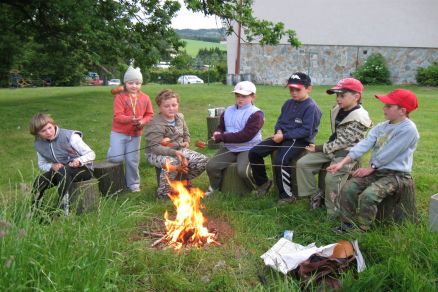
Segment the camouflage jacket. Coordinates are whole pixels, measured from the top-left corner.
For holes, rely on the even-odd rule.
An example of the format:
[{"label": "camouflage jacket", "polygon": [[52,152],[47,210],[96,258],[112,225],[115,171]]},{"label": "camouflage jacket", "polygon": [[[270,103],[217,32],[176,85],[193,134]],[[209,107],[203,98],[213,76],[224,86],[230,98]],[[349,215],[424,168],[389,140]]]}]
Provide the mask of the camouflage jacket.
[{"label": "camouflage jacket", "polygon": [[365,138],[367,131],[372,127],[372,122],[369,116],[367,111],[361,106],[357,109],[348,114],[339,124],[337,128],[335,128],[335,120],[338,113],[340,109],[338,105],[337,105],[331,109],[331,124],[332,132],[336,132],[336,139],[330,142],[323,144],[322,151],[327,154],[335,153],[336,151],[343,150],[347,151],[361,140]]}]

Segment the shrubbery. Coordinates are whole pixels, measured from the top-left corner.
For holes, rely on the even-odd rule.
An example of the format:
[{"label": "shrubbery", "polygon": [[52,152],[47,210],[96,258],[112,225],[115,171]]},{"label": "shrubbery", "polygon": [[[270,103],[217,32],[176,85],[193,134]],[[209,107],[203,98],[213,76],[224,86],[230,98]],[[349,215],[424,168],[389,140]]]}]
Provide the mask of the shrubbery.
[{"label": "shrubbery", "polygon": [[391,84],[390,78],[390,73],[387,67],[386,62],[383,56],[379,53],[374,53],[369,56],[362,66],[358,68],[358,70],[353,73],[353,77],[359,79],[362,83],[367,84]]},{"label": "shrubbery", "polygon": [[416,79],[418,84],[424,86],[438,86],[438,62],[434,62],[433,64],[425,68],[418,68],[417,70]]}]

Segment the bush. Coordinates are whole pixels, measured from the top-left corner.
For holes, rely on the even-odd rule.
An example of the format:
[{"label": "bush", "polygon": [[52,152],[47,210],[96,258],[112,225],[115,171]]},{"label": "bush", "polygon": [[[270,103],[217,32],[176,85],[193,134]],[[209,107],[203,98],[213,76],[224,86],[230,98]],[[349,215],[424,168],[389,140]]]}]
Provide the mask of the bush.
[{"label": "bush", "polygon": [[424,86],[438,86],[438,62],[434,62],[433,64],[425,68],[418,68],[417,70],[416,79],[418,84]]},{"label": "bush", "polygon": [[358,70],[353,73],[353,77],[360,80],[363,84],[391,84],[390,78],[390,73],[387,67],[386,62],[383,56],[379,53],[374,53],[369,56],[362,66],[358,68]]}]

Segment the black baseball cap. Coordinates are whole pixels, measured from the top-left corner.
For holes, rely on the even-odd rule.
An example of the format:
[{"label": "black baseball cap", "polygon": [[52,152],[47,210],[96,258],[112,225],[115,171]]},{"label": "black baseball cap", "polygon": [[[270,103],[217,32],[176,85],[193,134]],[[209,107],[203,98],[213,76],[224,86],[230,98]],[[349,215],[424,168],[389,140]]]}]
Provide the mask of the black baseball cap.
[{"label": "black baseball cap", "polygon": [[293,88],[300,88],[307,87],[311,85],[311,81],[310,77],[306,74],[301,72],[294,72],[289,78],[287,84],[288,87]]}]

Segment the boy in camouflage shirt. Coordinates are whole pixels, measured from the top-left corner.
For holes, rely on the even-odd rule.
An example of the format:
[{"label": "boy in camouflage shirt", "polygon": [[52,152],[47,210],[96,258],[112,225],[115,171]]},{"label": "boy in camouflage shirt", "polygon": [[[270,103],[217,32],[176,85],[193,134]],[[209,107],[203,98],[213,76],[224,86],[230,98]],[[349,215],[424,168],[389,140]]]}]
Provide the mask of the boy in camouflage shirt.
[{"label": "boy in camouflage shirt", "polygon": [[336,104],[331,111],[331,122],[332,134],[326,144],[318,145],[311,144],[305,148],[309,153],[297,161],[297,180],[299,196],[312,196],[311,201],[311,208],[319,208],[324,198],[328,215],[335,216],[339,210],[338,193],[342,186],[348,180],[349,172],[356,162],[350,162],[345,165],[336,173],[327,173],[325,177],[325,190],[318,190],[316,186],[314,174],[318,173],[324,164],[330,163],[333,164],[339,162],[348,154],[348,150],[364,138],[372,123],[367,111],[360,104],[363,87],[362,83],[358,80],[353,78],[346,78],[339,81],[337,85],[326,92],[330,95],[336,93]]},{"label": "boy in camouflage shirt", "polygon": [[[408,90],[396,89],[387,95],[375,97],[385,104],[383,108],[384,114],[387,121],[380,123],[370,131],[367,137],[350,150],[349,154],[341,161],[328,167],[328,172],[335,173],[346,164],[359,158],[372,149],[372,154],[368,168],[360,168],[353,173],[353,179],[349,180],[341,190],[340,201],[342,224],[333,231],[340,233],[353,228],[356,222],[360,229],[365,231],[370,228],[376,217],[378,204],[388,196],[396,195],[402,188],[412,182],[411,174],[413,161],[413,155],[419,139],[419,135],[415,123],[409,119],[409,113],[418,108],[418,102],[414,93]],[[356,209],[359,213],[356,219]]]}]

